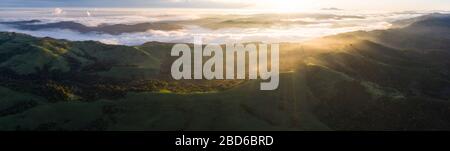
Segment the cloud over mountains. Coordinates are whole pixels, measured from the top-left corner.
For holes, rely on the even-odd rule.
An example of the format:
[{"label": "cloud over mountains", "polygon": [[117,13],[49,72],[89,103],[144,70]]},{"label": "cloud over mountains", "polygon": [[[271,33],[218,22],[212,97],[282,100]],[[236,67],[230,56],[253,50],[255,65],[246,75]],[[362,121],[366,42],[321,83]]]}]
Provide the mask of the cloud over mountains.
[{"label": "cloud over mountains", "polygon": [[[217,10],[199,10],[173,9],[169,11],[161,9],[104,9],[62,8],[37,8],[33,9],[10,9],[0,10],[0,31],[8,31],[25,33],[40,37],[49,37],[73,40],[94,40],[112,44],[138,45],[149,41],[172,42],[192,42],[193,36],[201,36],[205,42],[222,43],[231,41],[248,42],[252,41],[273,42],[296,42],[329,35],[358,30],[370,30],[390,28],[393,22],[422,15],[429,12],[406,12],[396,13],[362,12],[355,13],[343,10],[337,12],[321,11],[306,13],[272,13],[250,12],[235,12],[231,13]],[[15,23],[34,20],[36,21],[20,25],[11,25]]]}]

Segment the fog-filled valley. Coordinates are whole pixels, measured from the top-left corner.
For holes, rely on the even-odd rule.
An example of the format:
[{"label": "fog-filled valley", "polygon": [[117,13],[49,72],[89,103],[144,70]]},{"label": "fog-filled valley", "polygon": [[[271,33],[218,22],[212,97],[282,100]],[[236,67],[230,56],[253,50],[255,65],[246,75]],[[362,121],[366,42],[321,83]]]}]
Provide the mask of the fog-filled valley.
[{"label": "fog-filled valley", "polygon": [[[203,14],[180,19],[178,15],[163,15],[151,22],[142,22],[142,18],[126,14],[102,16],[106,21],[88,25],[89,16],[102,15],[92,11],[49,10],[50,15],[60,15],[56,17],[3,19],[0,23],[0,88],[0,130],[7,130],[450,130],[450,101],[450,15],[443,13],[424,13],[412,12],[360,15],[323,13],[315,14],[273,14],[269,15],[247,14],[210,16]],[[204,37],[206,42],[221,43],[231,40],[245,39],[251,42],[280,42],[280,85],[276,91],[260,91],[258,80],[173,80],[170,75],[170,65],[176,57],[169,56],[175,42],[190,43],[191,37],[196,35]],[[120,16],[136,17],[135,22],[121,22]],[[103,14],[114,14],[114,11]]]}]

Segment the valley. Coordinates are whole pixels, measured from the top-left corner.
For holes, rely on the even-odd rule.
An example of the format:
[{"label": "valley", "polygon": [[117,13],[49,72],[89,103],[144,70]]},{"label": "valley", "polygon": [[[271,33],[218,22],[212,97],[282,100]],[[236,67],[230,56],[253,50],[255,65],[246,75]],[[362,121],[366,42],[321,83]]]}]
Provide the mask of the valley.
[{"label": "valley", "polygon": [[72,41],[49,38],[38,38],[18,33],[0,32],[0,130],[7,130],[450,130],[450,60],[449,15],[431,14],[421,20],[404,27],[384,30],[353,32],[329,36],[300,43],[280,43],[280,81],[278,89],[271,91],[259,91],[260,80],[185,80],[177,81],[170,78],[170,66],[176,58],[169,56],[173,43],[150,42],[137,46],[109,45],[93,41]]}]

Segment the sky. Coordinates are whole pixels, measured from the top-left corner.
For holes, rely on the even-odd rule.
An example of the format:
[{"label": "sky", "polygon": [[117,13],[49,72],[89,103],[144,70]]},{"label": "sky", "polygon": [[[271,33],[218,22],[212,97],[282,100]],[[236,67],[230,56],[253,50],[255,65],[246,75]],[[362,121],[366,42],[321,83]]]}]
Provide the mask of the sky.
[{"label": "sky", "polygon": [[11,7],[122,7],[167,8],[208,8],[212,9],[219,8],[248,9],[273,9],[291,11],[316,9],[329,8],[336,8],[350,10],[379,10],[396,11],[419,10],[450,10],[450,0],[248,0],[244,1],[238,0],[2,0],[0,7],[6,8]]}]

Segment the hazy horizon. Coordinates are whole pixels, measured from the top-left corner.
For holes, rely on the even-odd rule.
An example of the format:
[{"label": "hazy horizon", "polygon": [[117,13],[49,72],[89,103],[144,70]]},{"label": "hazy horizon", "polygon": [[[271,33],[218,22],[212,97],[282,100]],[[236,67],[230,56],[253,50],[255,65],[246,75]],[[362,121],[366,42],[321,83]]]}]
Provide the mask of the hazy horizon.
[{"label": "hazy horizon", "polygon": [[58,27],[31,30],[5,24],[0,24],[0,31],[20,32],[40,37],[48,37],[80,41],[87,40],[93,40],[105,43],[112,44],[139,45],[149,41],[170,42],[191,42],[193,36],[202,36],[205,42],[220,43],[233,41],[248,42],[299,42],[329,35],[361,30],[366,31],[391,28],[396,21],[415,17],[435,12],[442,13],[448,12],[428,11],[390,12],[376,11],[318,10],[314,11],[290,12],[230,11],[219,9],[146,9],[124,8],[120,9],[106,8],[56,8],[18,8],[0,9],[0,22],[40,20],[40,24],[48,24],[69,21],[91,27],[102,25],[124,24],[129,25],[141,23],[162,23],[174,26],[180,26],[180,28],[171,30],[151,29],[144,31],[119,33],[115,35],[106,33],[90,32],[83,33],[71,28],[56,28]]},{"label": "hazy horizon", "polygon": [[83,0],[79,1],[69,0],[5,0],[0,6],[0,22],[39,20],[39,24],[49,24],[69,21],[78,26],[87,26],[79,28],[85,29],[103,25],[123,24],[128,25],[144,23],[161,23],[165,26],[178,27],[175,29],[165,30],[154,28],[143,31],[123,32],[116,34],[97,32],[84,32],[71,28],[64,28],[60,26],[49,28],[22,27],[0,24],[0,31],[18,32],[40,37],[49,37],[72,40],[94,40],[109,44],[139,45],[149,41],[170,42],[191,42],[193,36],[201,36],[208,43],[221,43],[233,41],[246,42],[300,42],[325,36],[354,31],[368,31],[393,28],[396,21],[412,18],[432,13],[449,13],[450,0],[438,1],[411,0],[391,1],[386,0],[370,1],[343,0],[339,1],[323,0],[305,0],[301,1],[289,0],[264,0],[260,1],[252,0],[243,2],[236,0],[156,0],[151,1],[137,0],[120,1],[102,0]]},{"label": "hazy horizon", "polygon": [[4,0],[4,2],[0,4],[0,7],[75,7],[92,8],[99,7],[106,8],[111,7],[115,8],[119,7],[124,8],[206,8],[215,9],[219,8],[236,9],[259,9],[268,10],[291,11],[297,11],[314,10],[328,8],[350,10],[371,10],[394,11],[434,10],[450,10],[450,0],[400,0],[396,1],[386,0],[371,0],[367,1],[353,0],[342,0],[338,1],[328,0],[303,0],[299,1],[295,0],[251,0],[243,2],[236,0],[149,0],[129,0],[125,1],[97,0],[61,0],[57,1],[51,0]]}]

